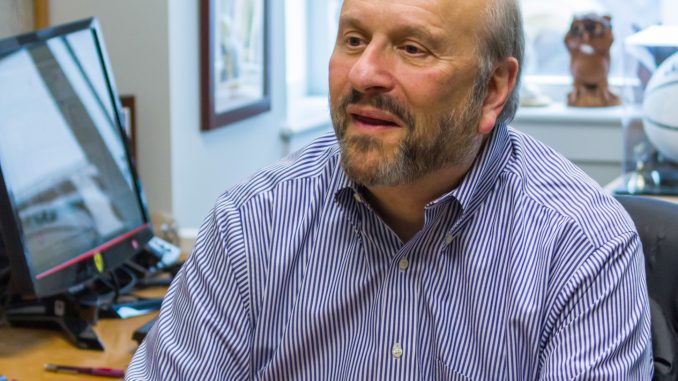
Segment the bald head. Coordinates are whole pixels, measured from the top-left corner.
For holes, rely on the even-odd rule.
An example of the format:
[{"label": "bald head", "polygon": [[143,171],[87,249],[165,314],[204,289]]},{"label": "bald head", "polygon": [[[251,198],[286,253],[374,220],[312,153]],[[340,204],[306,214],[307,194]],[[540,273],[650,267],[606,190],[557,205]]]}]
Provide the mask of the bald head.
[{"label": "bald head", "polygon": [[[515,115],[519,102],[519,91],[524,51],[524,36],[522,17],[519,0],[410,0],[405,3],[414,7],[425,7],[435,12],[440,20],[439,27],[449,22],[454,24],[454,39],[464,35],[475,39],[475,53],[477,57],[479,69],[476,85],[476,93],[478,97],[483,97],[490,77],[497,62],[508,57],[514,57],[518,62],[518,70],[517,81],[503,110],[498,116],[496,124],[500,125],[511,121]],[[377,17],[385,7],[394,7],[400,4],[391,0],[344,0],[342,14],[351,3],[362,3],[369,4],[372,17]],[[410,9],[403,7],[403,12],[409,13]]]}]

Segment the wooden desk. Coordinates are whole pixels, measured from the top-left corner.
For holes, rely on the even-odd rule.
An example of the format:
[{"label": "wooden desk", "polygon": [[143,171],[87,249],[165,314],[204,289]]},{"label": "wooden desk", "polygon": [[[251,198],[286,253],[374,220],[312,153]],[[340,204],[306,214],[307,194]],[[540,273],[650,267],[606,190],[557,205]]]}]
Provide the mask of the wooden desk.
[{"label": "wooden desk", "polygon": [[[104,352],[79,349],[66,339],[65,335],[59,331],[18,328],[4,326],[0,328],[0,375],[6,375],[8,380],[25,381],[38,381],[43,380],[66,381],[95,380],[102,381],[115,379],[110,378],[82,375],[77,375],[48,372],[43,369],[44,363],[93,367],[126,368],[138,344],[131,338],[133,331],[158,314],[156,313],[125,319],[100,319],[94,328],[105,348]],[[165,288],[159,290],[148,290],[150,294],[144,292],[144,296],[163,295]]]}]

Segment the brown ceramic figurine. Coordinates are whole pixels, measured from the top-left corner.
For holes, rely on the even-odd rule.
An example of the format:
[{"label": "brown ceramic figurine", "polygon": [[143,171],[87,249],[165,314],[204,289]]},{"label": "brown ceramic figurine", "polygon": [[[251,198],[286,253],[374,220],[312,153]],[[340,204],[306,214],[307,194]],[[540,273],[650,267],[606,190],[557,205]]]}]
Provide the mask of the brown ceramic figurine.
[{"label": "brown ceramic figurine", "polygon": [[619,97],[610,91],[608,85],[608,74],[610,67],[610,50],[613,40],[610,16],[600,16],[592,14],[575,17],[565,38],[565,43],[570,53],[570,68],[573,78],[573,89],[568,95],[568,105],[576,107],[600,107],[620,105]]}]

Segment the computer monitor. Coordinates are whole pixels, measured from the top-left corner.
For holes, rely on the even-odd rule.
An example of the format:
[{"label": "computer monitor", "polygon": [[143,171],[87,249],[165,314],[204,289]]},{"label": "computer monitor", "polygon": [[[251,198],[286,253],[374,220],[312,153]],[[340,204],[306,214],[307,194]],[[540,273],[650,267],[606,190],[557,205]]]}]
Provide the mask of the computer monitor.
[{"label": "computer monitor", "polygon": [[41,298],[66,293],[120,266],[141,251],[153,235],[142,189],[131,158],[120,106],[101,31],[97,19],[88,19],[11,38],[0,40],[0,231],[4,254],[9,264],[11,293],[30,298]]}]

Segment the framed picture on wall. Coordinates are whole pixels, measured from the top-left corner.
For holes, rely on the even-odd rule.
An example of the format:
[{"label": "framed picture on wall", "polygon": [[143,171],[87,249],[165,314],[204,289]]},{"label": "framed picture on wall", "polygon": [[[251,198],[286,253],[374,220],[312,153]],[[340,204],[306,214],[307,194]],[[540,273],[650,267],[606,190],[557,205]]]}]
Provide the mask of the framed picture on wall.
[{"label": "framed picture on wall", "polygon": [[239,121],[270,110],[271,106],[270,96],[269,31],[269,0],[200,0],[201,74],[201,130],[207,131]]},{"label": "framed picture on wall", "polygon": [[33,0],[34,29],[39,29],[47,27],[50,25],[49,19],[49,0]]}]

